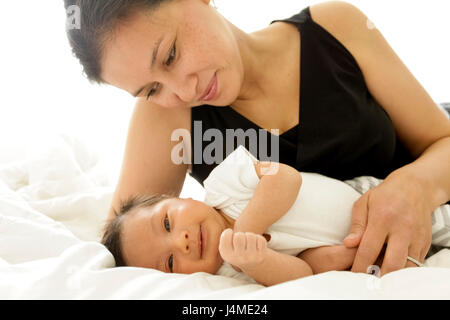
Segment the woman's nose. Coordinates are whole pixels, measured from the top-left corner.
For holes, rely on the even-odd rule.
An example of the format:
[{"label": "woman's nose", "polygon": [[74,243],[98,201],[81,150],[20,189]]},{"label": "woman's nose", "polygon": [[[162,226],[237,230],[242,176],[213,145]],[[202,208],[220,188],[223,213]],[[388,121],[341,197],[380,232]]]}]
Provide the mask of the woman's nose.
[{"label": "woman's nose", "polygon": [[177,98],[179,100],[186,103],[196,102],[197,97],[197,93],[195,89],[196,88],[195,83],[195,77],[187,77],[175,76],[170,79],[171,81],[169,87],[169,92],[172,92]]}]

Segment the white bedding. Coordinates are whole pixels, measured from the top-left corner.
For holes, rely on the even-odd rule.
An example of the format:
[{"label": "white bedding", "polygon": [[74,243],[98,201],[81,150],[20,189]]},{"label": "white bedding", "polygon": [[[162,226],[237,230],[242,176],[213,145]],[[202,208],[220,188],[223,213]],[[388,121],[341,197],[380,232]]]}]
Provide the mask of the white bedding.
[{"label": "white bedding", "polygon": [[[292,281],[268,288],[234,279],[202,273],[189,275],[167,274],[154,270],[129,267],[115,268],[112,256],[99,242],[102,224],[111,199],[114,186],[108,183],[107,175],[101,164],[99,156],[76,139],[66,136],[58,136],[37,153],[17,160],[0,163],[0,299],[450,299],[450,250],[444,249],[428,259],[424,268],[410,268],[391,273],[381,278],[366,274],[357,274],[349,272],[330,272]],[[186,183],[193,183],[190,178]]]}]

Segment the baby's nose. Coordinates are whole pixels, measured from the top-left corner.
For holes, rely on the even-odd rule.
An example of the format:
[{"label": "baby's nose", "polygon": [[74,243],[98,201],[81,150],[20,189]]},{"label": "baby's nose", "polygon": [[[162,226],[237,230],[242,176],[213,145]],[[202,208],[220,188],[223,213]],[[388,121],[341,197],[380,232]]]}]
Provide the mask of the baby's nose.
[{"label": "baby's nose", "polygon": [[177,246],[181,252],[186,254],[190,252],[191,248],[190,247],[190,243],[189,235],[187,231],[182,231],[178,237],[177,242]]}]

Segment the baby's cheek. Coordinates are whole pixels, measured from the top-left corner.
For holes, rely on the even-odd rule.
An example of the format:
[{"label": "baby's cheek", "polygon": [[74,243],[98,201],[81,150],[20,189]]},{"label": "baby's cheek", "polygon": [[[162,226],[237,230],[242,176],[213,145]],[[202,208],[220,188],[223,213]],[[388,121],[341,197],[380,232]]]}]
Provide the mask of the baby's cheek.
[{"label": "baby's cheek", "polygon": [[192,261],[186,261],[180,266],[178,266],[179,273],[188,274],[199,272],[204,272],[212,274],[216,274],[218,270],[219,270],[223,263],[223,260],[218,253],[218,255],[212,259],[201,259],[194,262]]},{"label": "baby's cheek", "polygon": [[218,253],[210,267],[208,271],[207,272],[212,274],[216,274],[218,270],[219,270],[223,263],[224,262],[221,256],[220,257],[220,253]]},{"label": "baby's cheek", "polygon": [[219,270],[223,263],[224,262],[219,253],[217,253],[217,254],[213,259],[205,260],[204,261],[204,268],[205,266],[204,272],[206,272],[212,274],[216,274],[218,270]]}]

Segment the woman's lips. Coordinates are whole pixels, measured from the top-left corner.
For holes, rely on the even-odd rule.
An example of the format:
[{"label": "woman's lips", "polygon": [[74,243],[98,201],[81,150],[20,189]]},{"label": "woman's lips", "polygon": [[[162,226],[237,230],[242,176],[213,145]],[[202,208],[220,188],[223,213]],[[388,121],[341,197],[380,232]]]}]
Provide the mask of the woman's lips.
[{"label": "woman's lips", "polygon": [[215,72],[214,75],[211,80],[207,87],[204,94],[200,100],[207,101],[211,100],[215,97],[217,90],[217,77]]}]

